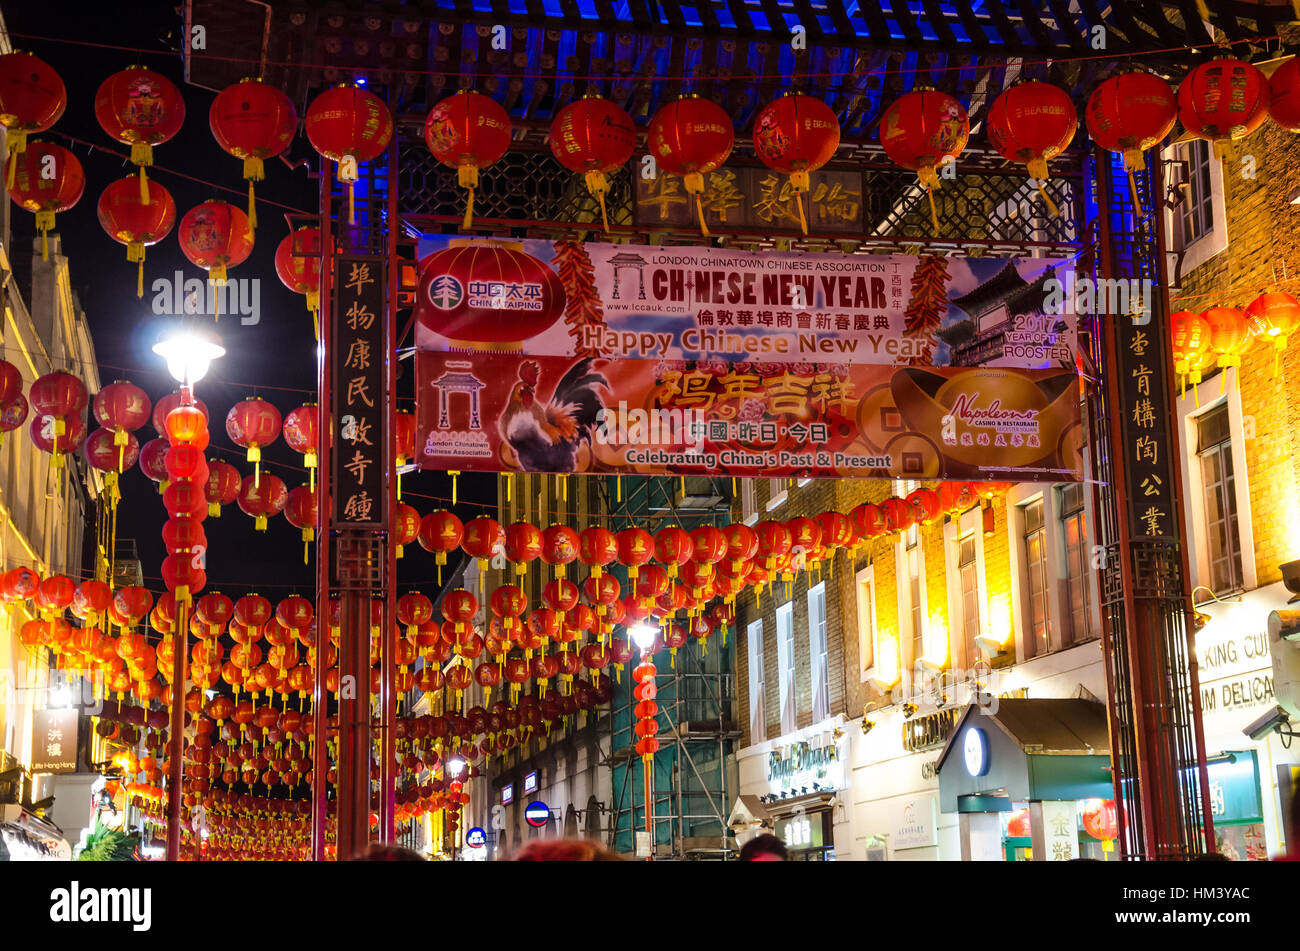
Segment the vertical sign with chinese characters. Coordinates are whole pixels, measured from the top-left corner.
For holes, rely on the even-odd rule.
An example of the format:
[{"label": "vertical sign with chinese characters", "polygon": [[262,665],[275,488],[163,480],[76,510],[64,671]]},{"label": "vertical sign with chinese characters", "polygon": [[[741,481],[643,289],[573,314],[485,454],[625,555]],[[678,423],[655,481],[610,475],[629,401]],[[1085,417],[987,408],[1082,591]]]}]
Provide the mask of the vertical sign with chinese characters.
[{"label": "vertical sign with chinese characters", "polygon": [[382,529],[387,523],[388,506],[385,493],[385,475],[387,439],[385,430],[386,388],[385,300],[386,284],[382,257],[341,255],[335,259],[335,303],[331,363],[332,382],[333,470],[333,529]]},{"label": "vertical sign with chinese characters", "polygon": [[75,708],[64,709],[44,709],[33,711],[31,771],[41,773],[77,772],[78,714]]},{"label": "vertical sign with chinese characters", "polygon": [[1134,539],[1174,540],[1175,536],[1173,492],[1169,476],[1174,461],[1169,421],[1171,414],[1160,356],[1156,351],[1162,342],[1151,333],[1151,324],[1137,324],[1128,316],[1117,316],[1118,364],[1116,370],[1120,379],[1122,448],[1129,488],[1130,526]]}]

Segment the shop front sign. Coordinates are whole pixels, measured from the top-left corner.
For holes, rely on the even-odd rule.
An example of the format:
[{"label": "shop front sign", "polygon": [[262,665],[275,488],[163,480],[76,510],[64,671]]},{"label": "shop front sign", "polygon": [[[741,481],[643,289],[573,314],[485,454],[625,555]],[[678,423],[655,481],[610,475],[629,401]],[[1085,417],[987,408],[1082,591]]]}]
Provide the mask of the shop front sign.
[{"label": "shop front sign", "polygon": [[900,804],[894,829],[893,846],[895,850],[937,846],[936,800],[933,794],[907,799]]},{"label": "shop front sign", "polygon": [[769,785],[776,789],[787,790],[814,785],[829,785],[837,790],[844,787],[843,763],[838,746],[834,743],[814,747],[808,741],[801,741],[771,750],[768,759],[767,778]]},{"label": "shop front sign", "polygon": [[1195,638],[1198,661],[1202,711],[1206,736],[1239,737],[1242,729],[1265,710],[1275,705],[1272,663],[1267,631],[1267,616],[1284,603],[1287,595],[1282,583],[1245,593],[1240,602],[1222,602],[1203,606],[1200,610],[1212,617]]}]

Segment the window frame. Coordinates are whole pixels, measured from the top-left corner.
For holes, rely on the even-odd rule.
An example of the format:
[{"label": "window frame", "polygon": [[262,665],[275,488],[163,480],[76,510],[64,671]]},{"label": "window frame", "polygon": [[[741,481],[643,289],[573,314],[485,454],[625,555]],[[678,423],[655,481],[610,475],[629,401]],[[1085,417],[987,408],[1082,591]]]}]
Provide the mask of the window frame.
[{"label": "window frame", "polygon": [[865,683],[872,680],[880,653],[876,608],[876,597],[874,573],[874,566],[870,564],[859,570],[855,578],[860,682]]},{"label": "window frame", "polygon": [[[1056,549],[1062,568],[1060,579],[1061,623],[1061,648],[1065,649],[1094,639],[1100,635],[1096,622],[1097,605],[1093,590],[1089,560],[1088,541],[1090,534],[1089,495],[1086,483],[1068,483],[1053,486],[1055,507],[1054,522],[1061,538]],[[1076,520],[1082,521],[1079,543],[1079,574],[1077,580],[1072,576],[1071,565],[1069,523]],[[1086,619],[1086,628],[1082,633],[1077,629],[1072,593],[1077,583],[1083,593],[1083,614]],[[1067,512],[1063,500],[1067,492],[1075,485],[1079,486],[1080,498],[1078,508]]]},{"label": "window frame", "polygon": [[[828,624],[825,582],[823,581],[808,589],[806,599],[808,615],[811,700],[813,722],[817,723],[830,717],[830,702]],[[814,623],[813,606],[816,600],[820,602],[819,622]],[[819,687],[823,706],[819,708]]]},{"label": "window frame", "polygon": [[[1051,598],[1051,549],[1048,539],[1049,514],[1048,493],[1041,492],[1034,497],[1016,506],[1020,556],[1024,567],[1024,631],[1025,659],[1031,659],[1053,653],[1053,616]],[[1036,598],[1033,588],[1034,563],[1031,558],[1030,542],[1035,535],[1039,540],[1042,586],[1041,594]],[[1040,650],[1037,627],[1034,617],[1035,601],[1039,602],[1043,611],[1043,643]],[[1028,529],[1028,510],[1035,506],[1039,507],[1041,519],[1037,529]]]},{"label": "window frame", "polygon": [[778,508],[787,501],[789,493],[789,477],[769,478],[769,498],[765,506],[766,511],[770,512]]},{"label": "window frame", "polygon": [[797,695],[797,677],[793,619],[793,602],[788,601],[777,606],[775,611],[778,657],[778,679],[781,735],[792,733],[797,729],[798,710]]},{"label": "window frame", "polygon": [[1175,263],[1181,254],[1181,264],[1177,269],[1169,267],[1170,276],[1177,275],[1179,279],[1174,288],[1181,287],[1181,277],[1226,249],[1228,245],[1227,221],[1223,164],[1215,158],[1209,143],[1202,140],[1173,144],[1161,152],[1162,160],[1173,169],[1181,169],[1181,164],[1186,161],[1192,174],[1190,149],[1206,149],[1209,193],[1203,200],[1208,199],[1212,220],[1210,229],[1184,245],[1182,231],[1183,211],[1184,203],[1192,200],[1193,185],[1189,185],[1186,199],[1173,209],[1165,207],[1163,212],[1167,235],[1170,241],[1169,253]]},{"label": "window frame", "polygon": [[746,630],[747,643],[750,721],[750,743],[764,742],[767,738],[764,626],[764,619],[760,617],[747,625]]}]

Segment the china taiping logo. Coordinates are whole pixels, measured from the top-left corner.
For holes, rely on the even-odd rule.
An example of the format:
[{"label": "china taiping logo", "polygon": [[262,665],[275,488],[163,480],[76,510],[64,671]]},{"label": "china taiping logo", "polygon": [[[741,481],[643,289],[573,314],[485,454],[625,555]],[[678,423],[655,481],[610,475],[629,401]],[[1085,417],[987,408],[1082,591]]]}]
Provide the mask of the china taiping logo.
[{"label": "china taiping logo", "polygon": [[464,288],[458,279],[450,275],[443,274],[431,281],[427,295],[430,302],[433,306],[441,310],[451,310],[457,308],[464,298]]}]

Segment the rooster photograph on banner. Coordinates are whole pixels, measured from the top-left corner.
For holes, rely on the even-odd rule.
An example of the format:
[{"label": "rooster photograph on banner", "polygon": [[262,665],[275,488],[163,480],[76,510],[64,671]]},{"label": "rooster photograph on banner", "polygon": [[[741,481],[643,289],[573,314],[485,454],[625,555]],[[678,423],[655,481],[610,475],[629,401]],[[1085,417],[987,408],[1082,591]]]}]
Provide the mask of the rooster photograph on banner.
[{"label": "rooster photograph on banner", "polygon": [[[548,398],[543,395],[545,387],[538,362],[522,361],[509,399],[498,420],[500,437],[515,457],[519,469],[526,472],[571,473],[584,468],[590,455],[591,432],[603,407],[601,390],[609,391],[607,378],[594,368],[595,359],[586,356],[573,364],[554,385]],[[587,453],[585,459],[582,452],[585,446]]]}]

